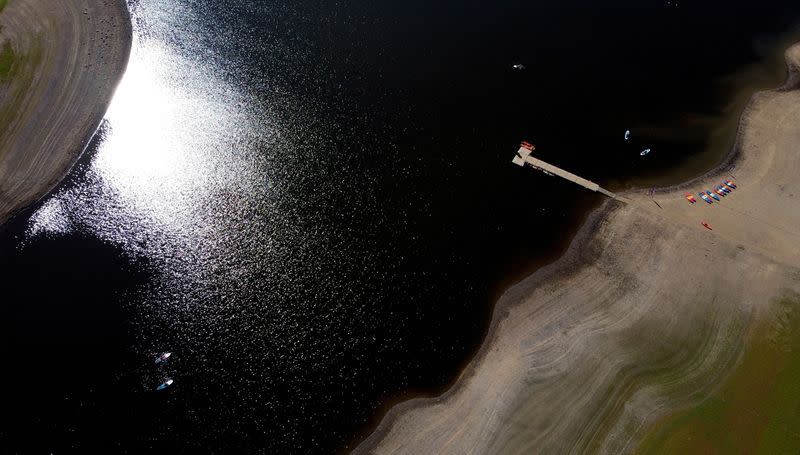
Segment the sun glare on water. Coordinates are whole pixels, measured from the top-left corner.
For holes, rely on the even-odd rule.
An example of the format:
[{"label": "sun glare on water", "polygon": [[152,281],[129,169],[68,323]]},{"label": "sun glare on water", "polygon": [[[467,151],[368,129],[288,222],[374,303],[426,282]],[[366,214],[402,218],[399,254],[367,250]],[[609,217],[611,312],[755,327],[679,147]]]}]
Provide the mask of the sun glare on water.
[{"label": "sun glare on water", "polygon": [[[59,193],[31,218],[29,234],[66,234],[70,225],[81,225],[103,238],[136,250],[152,248],[162,252],[167,244],[185,253],[197,246],[197,237],[221,238],[213,232],[223,227],[215,225],[212,211],[218,212],[227,204],[236,205],[243,187],[258,191],[259,173],[258,156],[242,139],[248,126],[248,111],[240,107],[246,103],[237,91],[214,78],[212,70],[173,52],[170,48],[155,40],[135,39],[128,68],[108,109],[101,139],[82,183]],[[75,217],[83,220],[73,224]]]},{"label": "sun glare on water", "polygon": [[106,115],[110,131],[94,164],[106,178],[119,180],[119,184],[135,181],[139,185],[156,178],[173,177],[179,164],[171,150],[179,146],[169,133],[172,120],[181,116],[173,88],[168,85],[159,72],[168,56],[165,49],[153,44],[147,52],[136,48],[125,75],[118,88]]}]

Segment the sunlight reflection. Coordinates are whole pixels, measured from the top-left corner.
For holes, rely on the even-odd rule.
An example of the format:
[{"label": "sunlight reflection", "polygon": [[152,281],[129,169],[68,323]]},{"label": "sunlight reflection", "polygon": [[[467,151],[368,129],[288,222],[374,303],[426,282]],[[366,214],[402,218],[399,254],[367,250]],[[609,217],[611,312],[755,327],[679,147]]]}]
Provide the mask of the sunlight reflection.
[{"label": "sunlight reflection", "polygon": [[111,179],[118,178],[129,182],[135,180],[138,186],[155,178],[170,176],[176,167],[175,156],[170,154],[170,149],[175,147],[175,142],[169,135],[171,119],[176,118],[179,114],[175,101],[175,93],[158,72],[167,57],[166,50],[155,45],[151,45],[148,50],[135,47],[126,73],[117,90],[106,115],[110,128],[110,132],[103,144],[94,165],[101,169],[104,177]]},{"label": "sunlight reflection", "polygon": [[[121,199],[120,203],[131,210],[150,217],[161,228],[181,229],[204,198],[204,193],[208,191],[207,166],[213,165],[214,155],[208,149],[216,136],[222,135],[223,122],[211,123],[204,121],[203,112],[212,109],[191,95],[205,92],[201,81],[184,81],[182,86],[171,82],[168,72],[187,63],[170,54],[166,48],[155,43],[145,42],[134,47],[129,68],[108,111],[109,130],[92,164],[92,171]],[[189,87],[190,91],[186,91],[186,82],[193,82]]]},{"label": "sunlight reflection", "polygon": [[[242,214],[243,207],[256,201],[263,205],[266,188],[263,157],[248,141],[248,131],[252,130],[246,98],[237,90],[215,77],[211,61],[194,61],[158,40],[135,37],[128,68],[107,111],[106,127],[82,182],[59,193],[30,219],[28,235],[68,233],[72,225],[63,220],[76,219],[76,224],[100,237],[124,247],[133,254],[167,261],[208,254],[210,244],[231,241],[227,228],[231,222],[231,215]],[[262,124],[259,131],[269,134]]]}]

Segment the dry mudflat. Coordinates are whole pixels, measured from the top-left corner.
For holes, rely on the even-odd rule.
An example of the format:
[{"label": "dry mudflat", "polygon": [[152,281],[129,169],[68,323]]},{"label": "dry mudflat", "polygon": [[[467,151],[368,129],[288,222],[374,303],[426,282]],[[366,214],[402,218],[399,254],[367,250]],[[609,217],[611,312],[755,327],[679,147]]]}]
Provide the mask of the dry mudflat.
[{"label": "dry mudflat", "polygon": [[126,2],[122,0],[0,0],[0,225],[10,216],[39,199],[54,187],[75,163],[98,127],[127,64],[131,43],[131,24]]},{"label": "dry mudflat", "polygon": [[[508,290],[498,302],[489,333],[479,353],[448,392],[438,398],[409,400],[390,409],[377,430],[355,451],[375,453],[687,453],[796,453],[800,446],[800,388],[792,371],[800,374],[800,114],[800,45],[786,51],[790,74],[784,88],[755,94],[741,118],[735,149],[728,162],[699,179],[648,196],[639,191],[620,195],[619,201],[609,201],[592,214],[564,256]],[[709,189],[730,177],[739,187],[719,202],[690,204],[683,195]]]}]

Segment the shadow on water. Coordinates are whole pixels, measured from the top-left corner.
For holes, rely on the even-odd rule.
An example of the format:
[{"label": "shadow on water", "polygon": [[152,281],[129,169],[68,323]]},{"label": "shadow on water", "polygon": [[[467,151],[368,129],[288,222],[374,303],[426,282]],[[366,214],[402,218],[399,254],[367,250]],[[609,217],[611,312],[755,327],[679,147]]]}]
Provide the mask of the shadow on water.
[{"label": "shadow on water", "polygon": [[[2,300],[0,307],[0,354],[4,360],[3,373],[0,377],[1,390],[0,437],[4,449],[14,453],[47,453],[59,449],[79,450],[108,449],[122,443],[130,447],[138,446],[141,432],[131,427],[148,421],[130,417],[137,414],[150,414],[155,405],[150,394],[145,393],[142,376],[158,381],[158,371],[143,372],[141,365],[153,361],[136,355],[130,349],[134,342],[129,323],[130,315],[124,304],[127,293],[133,292],[149,279],[145,260],[119,260],[125,257],[118,248],[87,234],[75,232],[67,238],[55,235],[38,236],[31,240],[22,241],[28,219],[47,197],[7,222],[0,231],[0,269]],[[82,176],[93,155],[94,146],[103,132],[102,127],[69,176],[51,194],[71,185]]]},{"label": "shadow on water", "polygon": [[[126,314],[121,303],[125,290],[131,290],[146,278],[137,268],[120,262],[117,249],[89,237],[73,236],[69,242],[45,238],[35,240],[21,251],[8,248],[8,242],[0,242],[0,274],[3,278],[3,304],[0,308],[0,352],[5,360],[4,374],[0,376],[4,398],[2,433],[11,438],[11,445],[32,452],[44,452],[55,447],[74,447],[71,440],[77,438],[84,442],[117,440],[121,434],[131,435],[129,430],[121,431],[119,422],[128,422],[137,396],[142,392],[139,380],[130,374],[131,368],[138,360],[127,351],[132,342]],[[96,435],[87,439],[88,432]]]}]

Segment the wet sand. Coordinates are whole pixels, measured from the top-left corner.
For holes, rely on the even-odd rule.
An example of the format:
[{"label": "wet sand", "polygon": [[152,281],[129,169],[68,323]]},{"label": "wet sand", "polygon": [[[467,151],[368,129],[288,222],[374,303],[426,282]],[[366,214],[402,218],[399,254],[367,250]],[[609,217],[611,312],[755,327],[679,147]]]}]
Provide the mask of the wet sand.
[{"label": "wet sand", "polygon": [[[736,365],[754,328],[768,312],[773,299],[800,289],[800,47],[796,45],[785,53],[791,74],[783,88],[754,95],[741,118],[734,149],[727,162],[699,179],[658,192],[653,199],[639,191],[621,194],[623,202],[609,201],[592,213],[563,257],[509,289],[497,304],[489,333],[480,351],[450,390],[438,398],[409,400],[392,408],[374,433],[356,449],[356,453],[624,453],[634,451],[641,439],[660,419],[674,411],[697,403],[714,391]],[[732,174],[739,187],[719,203],[688,203],[683,195],[709,189]],[[700,221],[707,221],[713,230],[704,229]]]},{"label": "wet sand", "polygon": [[125,0],[10,0],[0,14],[0,48],[8,42],[12,51],[11,66],[0,80],[0,225],[22,209],[36,201],[57,185],[77,160],[98,127],[126,67],[130,51],[132,29]]}]

